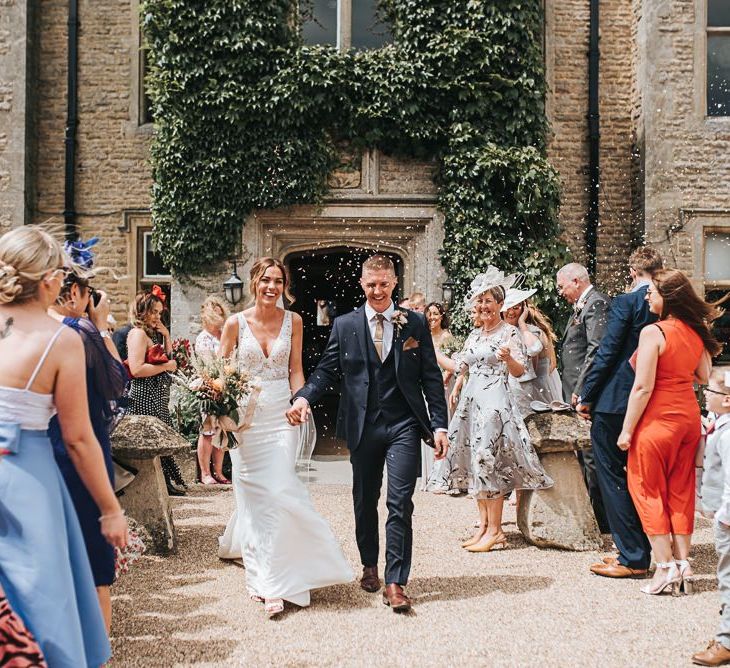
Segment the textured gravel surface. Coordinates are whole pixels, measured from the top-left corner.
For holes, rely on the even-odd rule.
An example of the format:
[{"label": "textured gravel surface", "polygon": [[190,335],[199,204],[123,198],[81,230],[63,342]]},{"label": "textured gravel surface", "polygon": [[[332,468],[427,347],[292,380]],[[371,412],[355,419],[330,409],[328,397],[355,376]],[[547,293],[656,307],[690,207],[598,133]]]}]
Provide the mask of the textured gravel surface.
[{"label": "textured gravel surface", "polygon": [[[701,521],[693,551],[695,571],[701,576],[697,594],[678,598],[646,596],[639,591],[642,581],[601,579],[590,574],[587,567],[601,554],[539,550],[527,544],[515,527],[513,506],[506,509],[508,549],[486,554],[470,554],[459,548],[459,541],[469,534],[475,518],[473,500],[416,493],[414,560],[408,592],[416,604],[410,616],[395,615],[381,603],[380,594],[366,594],[355,582],[314,592],[310,609],[289,608],[276,620],[265,619],[262,606],[247,599],[242,567],[216,559],[217,541],[234,503],[231,490],[197,491],[173,503],[180,542],[179,554],[170,558],[144,557],[114,586],[113,666],[441,666],[461,664],[468,666],[688,666],[690,654],[704,647],[714,632],[720,603],[714,578],[715,556],[708,522]],[[348,486],[314,484],[309,487],[316,506],[332,526],[354,568],[359,569]]]}]

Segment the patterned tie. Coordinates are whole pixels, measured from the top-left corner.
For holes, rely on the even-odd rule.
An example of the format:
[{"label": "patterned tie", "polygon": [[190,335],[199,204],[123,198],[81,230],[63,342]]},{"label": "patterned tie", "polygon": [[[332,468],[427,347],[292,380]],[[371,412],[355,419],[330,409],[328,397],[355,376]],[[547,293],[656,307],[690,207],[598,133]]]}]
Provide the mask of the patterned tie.
[{"label": "patterned tie", "polygon": [[376,323],[374,337],[374,344],[379,357],[382,362],[383,359],[383,342],[384,328],[383,323],[385,318],[382,313],[376,313],[375,317],[376,319]]}]

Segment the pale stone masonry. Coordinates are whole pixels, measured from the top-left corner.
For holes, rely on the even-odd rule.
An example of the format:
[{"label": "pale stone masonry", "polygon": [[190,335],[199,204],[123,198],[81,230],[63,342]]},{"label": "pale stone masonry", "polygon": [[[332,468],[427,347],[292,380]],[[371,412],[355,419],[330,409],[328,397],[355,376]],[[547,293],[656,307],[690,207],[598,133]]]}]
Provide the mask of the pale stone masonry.
[{"label": "pale stone masonry", "polygon": [[[625,262],[632,241],[646,232],[647,241],[658,244],[671,262],[690,272],[701,283],[705,232],[730,226],[730,118],[704,118],[705,0],[601,0],[600,32],[601,191],[597,283],[612,292],[622,287],[625,277]],[[76,204],[82,237],[102,236],[99,263],[124,278],[107,282],[117,318],[124,319],[126,306],[140,284],[143,261],[140,245],[149,223],[151,174],[148,159],[152,126],[139,124],[138,0],[79,1],[79,112]],[[333,175],[331,197],[320,212],[309,207],[263,212],[249,218],[243,235],[248,261],[238,272],[244,279],[252,257],[267,252],[282,254],[353,244],[370,249],[378,238],[403,260],[404,292],[419,288],[431,299],[440,299],[443,275],[438,258],[443,223],[434,203],[433,165],[402,161],[372,151],[352,159],[350,170]],[[0,227],[55,217],[60,224],[64,195],[64,132],[66,113],[67,0],[0,0]],[[551,130],[547,154],[560,173],[562,192],[561,220],[567,241],[578,259],[585,260],[584,229],[588,207],[587,70],[589,0],[545,0],[545,59],[549,91],[546,104]],[[173,285],[173,323],[177,334],[193,334],[200,299],[210,291],[219,291],[228,269],[221,265],[192,285]],[[28,31],[27,6],[37,7],[37,18]],[[37,59],[37,71],[27,61],[26,49]]]}]

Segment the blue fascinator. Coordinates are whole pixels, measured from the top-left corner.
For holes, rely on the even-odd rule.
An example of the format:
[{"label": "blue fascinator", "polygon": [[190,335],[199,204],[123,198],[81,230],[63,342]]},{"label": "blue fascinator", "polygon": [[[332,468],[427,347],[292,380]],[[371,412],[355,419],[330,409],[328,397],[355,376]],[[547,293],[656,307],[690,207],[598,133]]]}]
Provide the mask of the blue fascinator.
[{"label": "blue fascinator", "polygon": [[98,243],[99,237],[94,237],[86,241],[79,240],[72,242],[67,240],[64,244],[64,250],[71,259],[73,263],[87,270],[92,269],[94,262],[94,254],[90,249]]}]

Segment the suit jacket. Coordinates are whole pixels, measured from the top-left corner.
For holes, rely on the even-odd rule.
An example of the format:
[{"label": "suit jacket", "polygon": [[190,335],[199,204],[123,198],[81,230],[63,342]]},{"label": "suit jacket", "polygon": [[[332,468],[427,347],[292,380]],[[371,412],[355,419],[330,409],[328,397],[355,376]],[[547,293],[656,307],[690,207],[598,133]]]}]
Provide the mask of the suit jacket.
[{"label": "suit jacket", "polygon": [[572,393],[577,394],[582,386],[586,374],[592,362],[604,333],[610,298],[600,292],[594,287],[588,294],[584,306],[578,314],[572,313],[564,332],[561,357],[562,367],[562,384],[565,401],[570,401]]},{"label": "suit jacket", "polygon": [[609,308],[605,333],[589,370],[585,377],[580,394],[582,403],[592,405],[594,411],[615,414],[625,414],[635,375],[629,361],[637,347],[640,333],[645,326],[657,320],[657,316],[650,312],[646,300],[647,286],[642,286],[636,291],[614,297]]},{"label": "suit jacket", "polygon": [[[328,388],[334,387],[337,380],[341,378],[337,430],[337,435],[347,441],[348,449],[356,449],[362,436],[367,410],[369,375],[367,347],[371,338],[364,307],[363,305],[352,312],[336,318],[327,346],[316,368],[295,398],[303,397],[313,405]],[[407,323],[399,330],[394,332],[393,351],[398,385],[420,427],[423,440],[433,445],[433,432],[437,429],[446,429],[448,419],[441,372],[437,364],[432,338],[423,315],[404,309],[399,310],[407,315]],[[419,344],[404,351],[404,344],[411,339]]]}]

